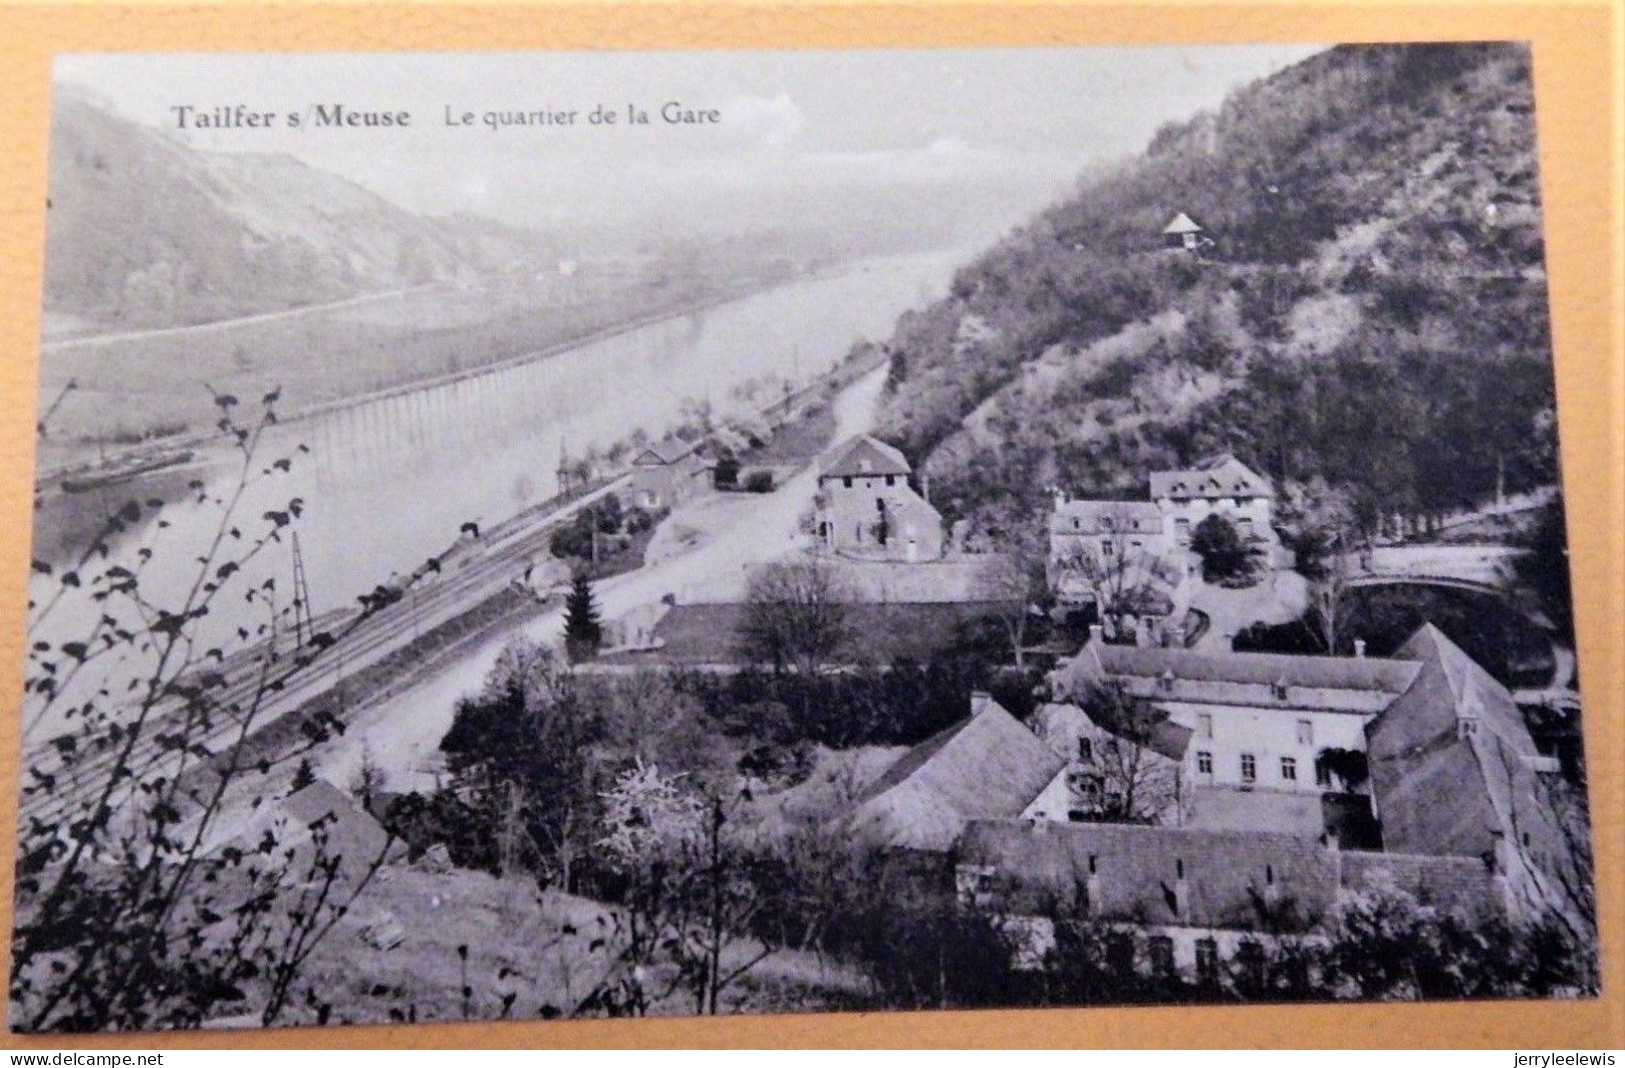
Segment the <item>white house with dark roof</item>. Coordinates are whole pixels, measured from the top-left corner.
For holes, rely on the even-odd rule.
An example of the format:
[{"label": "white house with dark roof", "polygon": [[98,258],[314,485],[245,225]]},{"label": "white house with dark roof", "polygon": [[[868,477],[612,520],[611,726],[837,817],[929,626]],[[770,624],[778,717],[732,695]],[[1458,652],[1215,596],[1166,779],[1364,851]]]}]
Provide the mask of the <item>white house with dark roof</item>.
[{"label": "white house with dark roof", "polygon": [[1235,524],[1244,540],[1256,538],[1274,540],[1272,523],[1275,492],[1269,480],[1253,471],[1232,455],[1225,454],[1195,468],[1150,473],[1150,495],[1157,508],[1171,523],[1170,532],[1177,544],[1186,545],[1194,528],[1209,515],[1220,514]]},{"label": "white house with dark roof", "polygon": [[815,524],[819,541],[831,551],[857,559],[916,562],[939,559],[945,550],[942,516],[911,485],[912,468],[898,449],[869,435],[858,435],[829,451],[820,469],[815,506]]},{"label": "white house with dark roof", "polygon": [[[1189,572],[1197,563],[1189,548],[1195,528],[1210,515],[1220,515],[1233,525],[1242,539],[1274,554],[1280,545],[1272,524],[1275,492],[1270,482],[1227,453],[1190,469],[1153,472],[1149,475],[1149,501],[1091,500],[1072,499],[1058,491],[1049,522],[1048,573],[1052,588],[1063,603],[1086,603],[1097,598],[1098,575],[1120,575],[1124,569],[1138,570],[1150,576],[1165,572],[1177,578]],[[1128,586],[1141,585],[1143,576],[1132,576]]]}]

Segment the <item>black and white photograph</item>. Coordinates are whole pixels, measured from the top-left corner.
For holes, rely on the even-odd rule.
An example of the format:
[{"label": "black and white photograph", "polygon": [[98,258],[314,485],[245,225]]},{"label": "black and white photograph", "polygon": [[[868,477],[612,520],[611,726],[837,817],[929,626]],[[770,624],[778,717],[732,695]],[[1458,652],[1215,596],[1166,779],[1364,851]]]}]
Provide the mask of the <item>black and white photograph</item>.
[{"label": "black and white photograph", "polygon": [[72,1033],[488,1020],[1102,1006],[1596,998],[1600,964],[1529,46],[1518,42],[781,51],[60,55],[53,70],[9,1014],[12,1031]]}]

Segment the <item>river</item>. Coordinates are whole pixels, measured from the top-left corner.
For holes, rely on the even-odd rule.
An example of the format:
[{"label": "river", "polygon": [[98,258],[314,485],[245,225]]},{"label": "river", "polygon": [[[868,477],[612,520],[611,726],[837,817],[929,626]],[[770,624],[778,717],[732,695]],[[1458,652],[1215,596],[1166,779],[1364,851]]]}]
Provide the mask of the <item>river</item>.
[{"label": "river", "polygon": [[[772,398],[742,396],[741,387],[768,379],[807,381],[833,367],[859,339],[884,339],[902,312],[940,296],[969,250],[959,249],[863,260],[839,271],[614,334],[547,356],[290,422],[268,431],[253,470],[257,474],[283,455],[294,458],[291,472],[273,470],[249,490],[235,516],[246,536],[266,528],[261,516],[297,497],[303,504],[298,533],[314,612],[341,606],[449,546],[465,521],[490,525],[554,494],[561,449],[579,457],[588,448],[604,449],[641,429],[654,439],[679,424],[694,401],[708,401],[716,417],[742,414]],[[162,608],[178,605],[221,511],[183,495],[162,509],[162,529],[150,512],[121,538],[114,553],[133,559],[139,544],[155,547],[141,581],[148,598]],[[237,479],[228,457],[217,456],[190,470],[105,491],[48,496],[37,519],[42,531],[73,526],[74,512],[116,506],[161,484],[202,479],[207,497],[228,497]],[[291,594],[292,539],[272,545],[251,577],[253,585],[273,577],[282,606]],[[101,611],[87,600],[80,611],[64,603],[39,637],[68,641]],[[246,607],[237,595],[211,612],[211,630],[216,636],[253,618],[263,600]],[[70,546],[36,537],[36,552],[64,560]],[[36,577],[34,597],[48,596],[56,579]]]}]

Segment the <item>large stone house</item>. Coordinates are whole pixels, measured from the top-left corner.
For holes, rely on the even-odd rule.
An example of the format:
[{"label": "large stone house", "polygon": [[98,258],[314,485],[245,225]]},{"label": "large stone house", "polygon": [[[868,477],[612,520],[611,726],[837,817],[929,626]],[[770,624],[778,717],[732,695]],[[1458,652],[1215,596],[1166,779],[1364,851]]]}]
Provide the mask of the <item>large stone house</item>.
[{"label": "large stone house", "polygon": [[1048,569],[1051,586],[1063,604],[1077,604],[1098,601],[1102,586],[1150,588],[1178,580],[1198,563],[1190,551],[1193,532],[1207,516],[1218,514],[1234,525],[1241,538],[1274,555],[1280,544],[1272,525],[1275,492],[1269,481],[1227,453],[1191,469],[1154,472],[1149,475],[1149,501],[1073,500],[1058,492],[1049,523]]},{"label": "large stone house", "polygon": [[860,559],[914,562],[939,559],[945,550],[942,517],[911,485],[912,468],[899,450],[869,435],[858,435],[829,452],[819,472],[815,522],[821,544],[839,554]]}]

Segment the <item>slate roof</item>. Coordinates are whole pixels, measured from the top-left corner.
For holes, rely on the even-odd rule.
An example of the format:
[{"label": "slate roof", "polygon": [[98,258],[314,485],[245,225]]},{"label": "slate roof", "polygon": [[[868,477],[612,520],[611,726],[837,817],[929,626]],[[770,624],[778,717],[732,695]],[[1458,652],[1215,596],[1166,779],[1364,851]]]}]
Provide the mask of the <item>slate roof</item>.
[{"label": "slate roof", "polygon": [[631,464],[636,467],[669,466],[695,454],[695,446],[691,443],[676,439],[668,439],[661,442],[647,446],[634,457]]},{"label": "slate roof", "polygon": [[1152,472],[1149,477],[1151,496],[1155,499],[1211,499],[1235,497],[1274,497],[1275,493],[1268,479],[1256,473],[1231,455],[1226,454],[1191,469],[1159,472]]},{"label": "slate roof", "polygon": [[866,475],[908,475],[912,470],[906,459],[898,449],[869,435],[858,435],[839,445],[828,454],[821,469],[820,478]]},{"label": "slate roof", "polygon": [[1165,234],[1179,234],[1200,232],[1204,229],[1184,212],[1179,212],[1162,231]]},{"label": "slate roof", "polygon": [[[1385,842],[1391,847],[1413,852],[1479,856],[1492,849],[1495,835],[1522,847],[1522,835],[1529,832],[1531,848],[1554,854],[1558,848],[1554,817],[1543,801],[1537,770],[1539,754],[1511,694],[1435,627],[1426,623],[1395,654],[1418,662],[1419,676],[1411,689],[1366,727],[1368,754]],[[1472,721],[1471,731],[1460,727],[1463,716]]]},{"label": "slate roof", "polygon": [[920,850],[947,851],[970,819],[1018,816],[1066,764],[1064,759],[989,697],[973,697],[973,714],[909,750],[859,795],[849,821],[853,832],[885,846]]},{"label": "slate roof", "polygon": [[1060,534],[1107,534],[1116,533],[1157,535],[1163,533],[1163,516],[1160,509],[1151,502],[1075,500],[1063,502],[1057,506],[1050,519],[1050,532]]},{"label": "slate roof", "polygon": [[[1173,827],[1100,823],[1048,823],[1020,820],[971,822],[961,840],[957,855],[961,864],[991,868],[1010,887],[1006,905],[1019,912],[1052,903],[1080,903],[1086,897],[1091,916],[1146,925],[1178,925],[1245,930],[1279,926],[1288,930],[1310,928],[1331,912],[1339,888],[1338,857],[1316,840],[1289,834],[1200,830]],[[1268,911],[1271,893],[1280,892],[1275,913]],[[1176,893],[1182,882],[1185,899],[1182,909]]]},{"label": "slate roof", "polygon": [[992,870],[1001,906],[1015,912],[1040,911],[1047,905],[1083,905],[1099,919],[1154,926],[1172,925],[1237,930],[1308,930],[1329,918],[1341,893],[1385,880],[1440,908],[1472,913],[1499,908],[1501,902],[1489,867],[1477,859],[1340,851],[1301,835],[1102,823],[1068,824],[1006,819],[970,822],[956,851],[959,864]]},{"label": "slate roof", "polygon": [[[1091,641],[1070,661],[1050,675],[1057,699],[1079,698],[1097,681],[1120,680],[1131,694],[1153,700],[1347,712],[1376,715],[1410,687],[1421,667],[1415,663],[1381,658],[1353,657],[1322,657],[1261,653],[1213,653],[1171,648],[1144,648]],[[1285,698],[1277,695],[1280,687],[1285,686]]]}]

